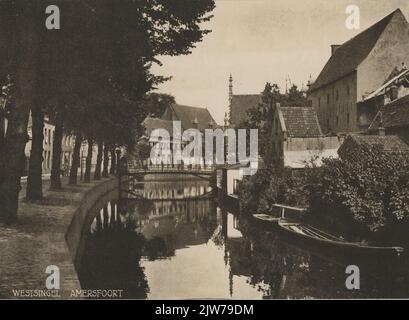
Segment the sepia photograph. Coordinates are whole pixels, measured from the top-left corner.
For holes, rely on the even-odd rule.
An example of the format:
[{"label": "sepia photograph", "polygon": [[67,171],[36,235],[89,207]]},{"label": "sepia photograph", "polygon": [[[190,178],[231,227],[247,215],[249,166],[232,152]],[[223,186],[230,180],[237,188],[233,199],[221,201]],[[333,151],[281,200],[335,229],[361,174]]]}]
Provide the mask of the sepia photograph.
[{"label": "sepia photograph", "polygon": [[[217,315],[255,315],[257,300],[364,300],[409,299],[409,2],[405,0],[75,0],[0,0],[0,300],[144,300],[161,301],[153,311],[155,316],[194,317]],[[183,304],[187,300],[201,300],[200,309]]]}]

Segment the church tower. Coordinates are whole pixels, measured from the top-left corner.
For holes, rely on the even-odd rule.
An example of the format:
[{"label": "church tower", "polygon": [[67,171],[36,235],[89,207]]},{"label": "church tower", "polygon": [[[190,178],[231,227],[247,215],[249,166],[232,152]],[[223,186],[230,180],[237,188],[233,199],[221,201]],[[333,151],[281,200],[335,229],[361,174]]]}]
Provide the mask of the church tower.
[{"label": "church tower", "polygon": [[231,117],[231,108],[233,96],[233,81],[232,74],[230,74],[229,79],[229,120]]},{"label": "church tower", "polygon": [[230,74],[229,81],[229,105],[231,104],[233,95],[233,81],[232,74]]}]

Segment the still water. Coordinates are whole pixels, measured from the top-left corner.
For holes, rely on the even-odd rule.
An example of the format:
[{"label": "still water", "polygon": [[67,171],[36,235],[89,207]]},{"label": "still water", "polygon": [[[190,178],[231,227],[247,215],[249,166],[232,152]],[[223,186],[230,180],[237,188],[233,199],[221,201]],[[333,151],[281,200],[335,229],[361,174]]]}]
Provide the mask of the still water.
[{"label": "still water", "polygon": [[[409,276],[404,262],[376,259],[369,261],[348,261],[335,257],[327,257],[283,242],[277,234],[262,230],[248,222],[244,217],[221,208],[211,196],[208,182],[201,180],[183,180],[179,181],[148,181],[132,186],[133,194],[127,199],[113,199],[91,213],[94,218],[85,239],[85,249],[81,260],[79,273],[82,289],[123,289],[125,298],[154,299],[209,298],[260,299],[321,298],[342,298],[409,297]],[[350,263],[360,266],[360,290],[348,291],[345,285],[346,278],[345,269]]]}]

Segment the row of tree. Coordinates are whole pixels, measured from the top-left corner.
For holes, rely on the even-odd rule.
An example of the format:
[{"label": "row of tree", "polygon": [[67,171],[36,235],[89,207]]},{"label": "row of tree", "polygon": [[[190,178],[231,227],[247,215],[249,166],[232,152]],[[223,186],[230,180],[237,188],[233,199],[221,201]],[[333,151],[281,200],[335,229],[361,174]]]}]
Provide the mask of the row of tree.
[{"label": "row of tree", "polygon": [[[29,166],[27,196],[30,201],[42,198],[42,165],[44,116],[48,115],[55,125],[55,134],[53,143],[52,188],[60,189],[61,146],[63,134],[75,135],[75,143],[70,174],[70,184],[76,184],[81,144],[86,139],[90,151],[95,142],[98,146],[97,168],[101,167],[101,159],[107,159],[110,152],[112,159],[114,149],[119,146],[131,147],[142,130],[140,125],[147,113],[145,99],[148,92],[167,78],[154,75],[150,71],[153,63],[160,63],[157,58],[163,55],[176,55],[187,54],[209,31],[202,28],[202,23],[209,20],[215,4],[213,0],[181,0],[177,1],[161,0],[126,0],[119,2],[109,0],[57,1],[6,0],[0,2],[0,78],[3,88],[2,94],[7,100],[6,113],[8,124],[4,139],[0,140],[0,220],[8,222],[16,220],[25,146],[28,140],[27,129],[30,112],[32,117],[32,147]],[[45,26],[45,9],[51,4],[59,6],[61,17],[61,29],[49,31]],[[91,173],[88,169],[84,178],[89,181]],[[94,176],[99,177],[101,173],[98,168]],[[90,168],[90,155],[86,167]]]}]

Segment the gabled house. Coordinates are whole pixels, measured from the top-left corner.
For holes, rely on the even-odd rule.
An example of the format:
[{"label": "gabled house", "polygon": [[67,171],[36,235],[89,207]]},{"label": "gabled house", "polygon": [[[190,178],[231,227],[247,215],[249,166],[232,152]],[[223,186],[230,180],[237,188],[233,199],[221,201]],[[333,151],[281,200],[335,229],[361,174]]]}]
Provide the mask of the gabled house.
[{"label": "gabled house", "polygon": [[321,165],[322,158],[327,157],[337,157],[337,151],[341,141],[337,136],[323,136],[315,109],[311,107],[282,107],[277,103],[273,117],[272,138],[271,140],[273,157],[272,162],[278,166],[288,167],[294,169],[299,169],[304,168],[306,164],[312,161],[317,165]]},{"label": "gabled house", "polygon": [[310,85],[308,92],[308,98],[310,105],[314,107],[317,112],[322,129],[324,133],[356,132],[368,128],[370,121],[366,117],[366,109],[361,110],[358,103],[362,101],[372,92],[383,85],[395,68],[407,62],[409,49],[409,25],[401,10],[397,9],[393,12],[369,28],[343,44],[331,46],[331,56],[314,83]]}]

